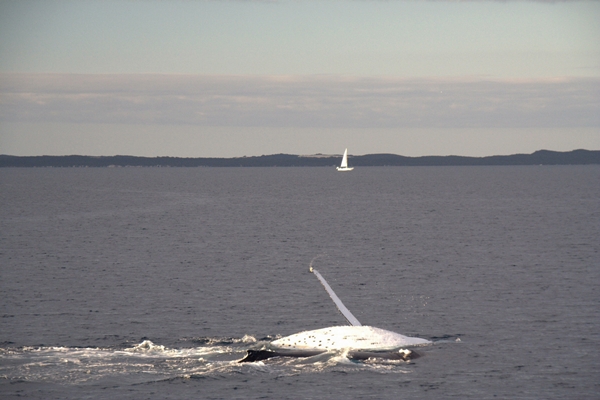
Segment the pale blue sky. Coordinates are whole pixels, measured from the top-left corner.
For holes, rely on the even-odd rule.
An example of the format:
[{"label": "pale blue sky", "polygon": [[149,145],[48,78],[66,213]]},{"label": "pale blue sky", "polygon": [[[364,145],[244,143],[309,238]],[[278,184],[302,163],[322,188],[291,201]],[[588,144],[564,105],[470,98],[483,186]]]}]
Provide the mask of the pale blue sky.
[{"label": "pale blue sky", "polygon": [[557,150],[600,147],[600,2],[490,1],[130,1],[0,0],[0,154],[120,154],[190,156],[232,156],[280,153],[338,153],[348,146],[351,154],[386,152],[408,155],[445,154],[482,155],[533,151],[542,148]]},{"label": "pale blue sky", "polygon": [[600,4],[596,2],[560,2],[551,4],[539,2],[339,1],[293,1],[271,2],[237,1],[55,1],[51,0],[35,1],[2,1],[0,17],[1,70],[18,72],[207,74],[328,74],[418,76],[459,76],[478,75],[502,77],[600,76]]}]

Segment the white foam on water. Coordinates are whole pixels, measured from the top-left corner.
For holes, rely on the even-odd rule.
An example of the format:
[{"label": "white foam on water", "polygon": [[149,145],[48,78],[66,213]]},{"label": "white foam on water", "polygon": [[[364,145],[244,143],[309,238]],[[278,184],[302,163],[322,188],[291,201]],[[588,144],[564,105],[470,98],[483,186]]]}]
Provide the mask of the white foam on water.
[{"label": "white foam on water", "polygon": [[[101,348],[41,347],[24,347],[20,349],[4,349],[0,353],[0,375],[10,380],[16,380],[78,384],[106,379],[117,379],[133,383],[151,381],[198,373],[205,374],[215,370],[226,371],[228,364],[234,363],[245,353],[245,348],[235,348],[235,346],[205,346],[174,349],[145,340],[133,347],[122,349]],[[253,342],[247,336],[246,341]]]},{"label": "white foam on water", "polygon": [[[0,376],[10,381],[47,382],[68,385],[81,385],[102,383],[109,384],[133,384],[153,382],[178,378],[190,378],[206,376],[224,376],[236,373],[255,375],[260,374],[293,375],[340,369],[358,370],[362,369],[378,371],[379,367],[373,363],[357,363],[347,359],[347,349],[330,351],[316,356],[304,358],[289,358],[283,357],[271,359],[267,362],[239,363],[248,349],[256,346],[257,340],[250,335],[243,338],[228,340],[226,345],[219,344],[185,348],[172,348],[147,340],[123,349],[90,347],[86,348],[57,346],[12,348],[0,349]],[[222,339],[207,340],[214,343],[223,343]],[[387,368],[391,366],[398,368],[401,364],[389,364]]]}]

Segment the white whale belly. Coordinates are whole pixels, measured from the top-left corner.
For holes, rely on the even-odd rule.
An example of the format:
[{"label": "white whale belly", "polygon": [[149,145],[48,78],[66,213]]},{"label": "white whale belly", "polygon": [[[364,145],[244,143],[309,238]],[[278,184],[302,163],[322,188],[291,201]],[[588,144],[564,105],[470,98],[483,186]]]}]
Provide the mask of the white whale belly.
[{"label": "white whale belly", "polygon": [[366,326],[336,326],[297,333],[271,342],[271,347],[278,349],[321,350],[357,349],[360,350],[382,350],[393,349],[408,346],[413,346],[431,343],[428,340],[419,338],[405,336],[394,332],[374,327]]}]

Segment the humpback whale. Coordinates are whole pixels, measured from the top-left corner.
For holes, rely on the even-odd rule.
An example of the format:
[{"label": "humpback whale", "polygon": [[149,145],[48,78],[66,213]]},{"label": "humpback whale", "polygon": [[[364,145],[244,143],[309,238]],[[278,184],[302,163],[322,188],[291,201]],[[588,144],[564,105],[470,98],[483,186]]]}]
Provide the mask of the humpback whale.
[{"label": "humpback whale", "polygon": [[337,326],[301,332],[278,339],[260,349],[251,349],[247,351],[247,355],[238,362],[253,362],[275,357],[310,357],[332,351],[346,351],[347,357],[353,360],[365,360],[371,358],[376,358],[400,360],[411,360],[419,357],[419,353],[404,347],[425,345],[432,342],[425,339],[405,336],[398,333],[370,326],[363,326],[358,320],[344,305],[320,273],[312,267],[312,261],[309,269],[319,280],[339,310],[351,326]]}]

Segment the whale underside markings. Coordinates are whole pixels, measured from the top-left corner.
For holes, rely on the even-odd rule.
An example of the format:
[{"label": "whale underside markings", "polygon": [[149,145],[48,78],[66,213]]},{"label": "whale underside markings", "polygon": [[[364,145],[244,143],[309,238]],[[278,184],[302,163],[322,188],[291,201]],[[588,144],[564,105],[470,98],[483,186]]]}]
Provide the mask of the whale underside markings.
[{"label": "whale underside markings", "polygon": [[343,304],[319,272],[312,267],[312,260],[309,271],[315,274],[339,310],[352,326],[337,326],[301,332],[278,339],[260,349],[251,349],[247,351],[247,356],[238,362],[254,362],[276,357],[291,357],[302,358],[314,356],[328,352],[345,351],[345,355],[352,360],[366,360],[372,358],[407,361],[420,357],[420,354],[413,350],[405,349],[406,346],[419,346],[432,343],[425,339],[405,336],[397,333],[379,328],[362,325]]},{"label": "whale underside markings", "polygon": [[278,339],[270,343],[271,347],[282,349],[315,350],[339,350],[348,348],[362,350],[388,350],[406,346],[413,346],[426,344],[430,342],[424,339],[405,336],[397,333],[379,328],[367,326],[336,326],[314,330],[301,332]]}]

